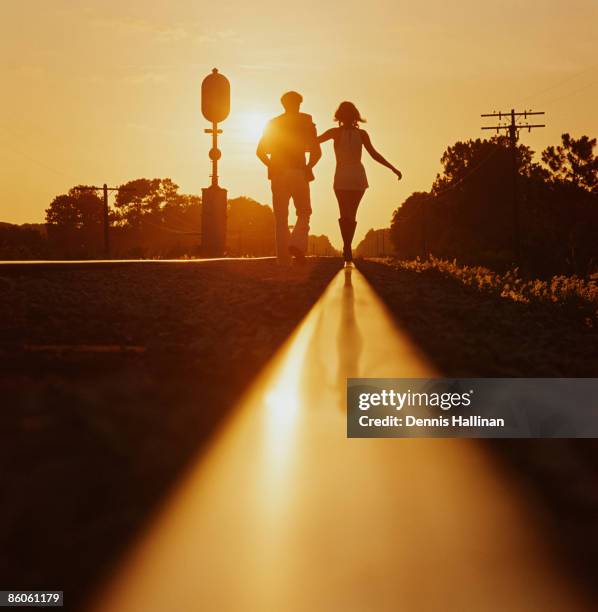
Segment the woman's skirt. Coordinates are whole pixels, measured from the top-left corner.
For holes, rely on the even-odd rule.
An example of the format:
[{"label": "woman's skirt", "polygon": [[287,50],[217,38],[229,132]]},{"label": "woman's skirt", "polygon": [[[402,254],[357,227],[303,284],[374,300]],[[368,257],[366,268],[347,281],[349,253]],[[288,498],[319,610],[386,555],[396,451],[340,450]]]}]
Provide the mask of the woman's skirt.
[{"label": "woman's skirt", "polygon": [[357,162],[350,164],[345,163],[341,164],[337,164],[334,179],[334,189],[339,190],[363,191],[369,187],[365,168],[361,162]]}]

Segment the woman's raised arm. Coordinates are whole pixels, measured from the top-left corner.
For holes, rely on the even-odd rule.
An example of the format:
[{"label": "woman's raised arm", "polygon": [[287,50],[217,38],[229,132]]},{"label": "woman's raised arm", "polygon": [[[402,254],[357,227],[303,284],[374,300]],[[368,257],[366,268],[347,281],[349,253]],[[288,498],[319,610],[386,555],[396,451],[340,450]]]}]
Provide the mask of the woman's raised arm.
[{"label": "woman's raised arm", "polygon": [[384,166],[392,170],[397,176],[399,180],[402,178],[402,173],[394,166],[389,162],[374,148],[372,144],[369,136],[365,130],[360,130],[363,138],[363,144],[366,149],[372,158],[379,163]]},{"label": "woman's raised arm", "polygon": [[334,138],[334,133],[337,128],[331,128],[326,131],[319,136],[318,137],[318,142],[321,143]]}]

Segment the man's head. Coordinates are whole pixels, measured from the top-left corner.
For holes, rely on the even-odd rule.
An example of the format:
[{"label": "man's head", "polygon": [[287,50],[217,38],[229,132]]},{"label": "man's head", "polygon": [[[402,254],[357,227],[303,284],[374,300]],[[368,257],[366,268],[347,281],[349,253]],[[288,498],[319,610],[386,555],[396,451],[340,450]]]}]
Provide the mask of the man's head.
[{"label": "man's head", "polygon": [[282,95],[281,100],[282,105],[287,112],[298,112],[301,104],[303,100],[302,96],[297,92],[293,91],[289,91]]}]

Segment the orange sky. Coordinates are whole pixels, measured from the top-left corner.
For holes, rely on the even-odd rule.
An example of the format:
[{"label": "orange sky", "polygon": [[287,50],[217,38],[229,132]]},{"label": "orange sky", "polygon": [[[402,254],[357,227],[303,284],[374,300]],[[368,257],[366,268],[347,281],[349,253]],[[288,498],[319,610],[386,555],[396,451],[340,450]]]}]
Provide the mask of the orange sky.
[{"label": "orange sky", "polygon": [[[400,184],[389,171],[366,159],[370,185],[360,209],[357,240],[371,227],[387,226],[393,209],[416,189],[428,189],[440,166],[438,161],[445,147],[459,139],[482,137],[480,113],[524,107],[547,111],[547,128],[523,135],[523,141],[537,150],[557,141],[562,131],[598,136],[598,4],[597,0],[459,1],[430,0],[418,3],[402,1],[281,3],[272,1],[203,3],[189,0],[34,1],[4,5],[0,32],[2,99],[0,118],[1,184],[0,221],[41,222],[51,198],[78,183],[121,183],[137,177],[171,177],[186,193],[197,193],[209,183],[208,140],[199,111],[198,91],[202,78],[216,65],[232,83],[232,112],[223,125],[221,182],[231,196],[246,195],[268,204],[270,197],[265,171],[253,154],[260,121],[281,111],[277,100],[286,89],[296,89],[305,95],[304,111],[312,114],[320,131],[332,126],[331,116],[341,99],[353,100],[368,119],[367,128],[376,147],[405,173]],[[332,192],[333,154],[327,142],[313,189],[312,233],[327,233],[339,245],[336,203]]]}]

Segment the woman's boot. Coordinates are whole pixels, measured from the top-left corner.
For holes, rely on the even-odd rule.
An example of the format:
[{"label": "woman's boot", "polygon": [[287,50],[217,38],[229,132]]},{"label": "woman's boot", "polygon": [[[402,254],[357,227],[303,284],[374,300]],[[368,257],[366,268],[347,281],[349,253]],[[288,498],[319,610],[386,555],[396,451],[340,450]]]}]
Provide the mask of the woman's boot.
[{"label": "woman's boot", "polygon": [[343,256],[345,263],[351,263],[353,260],[351,246],[357,223],[353,220],[341,217],[338,221],[341,232],[341,235],[343,239]]}]

